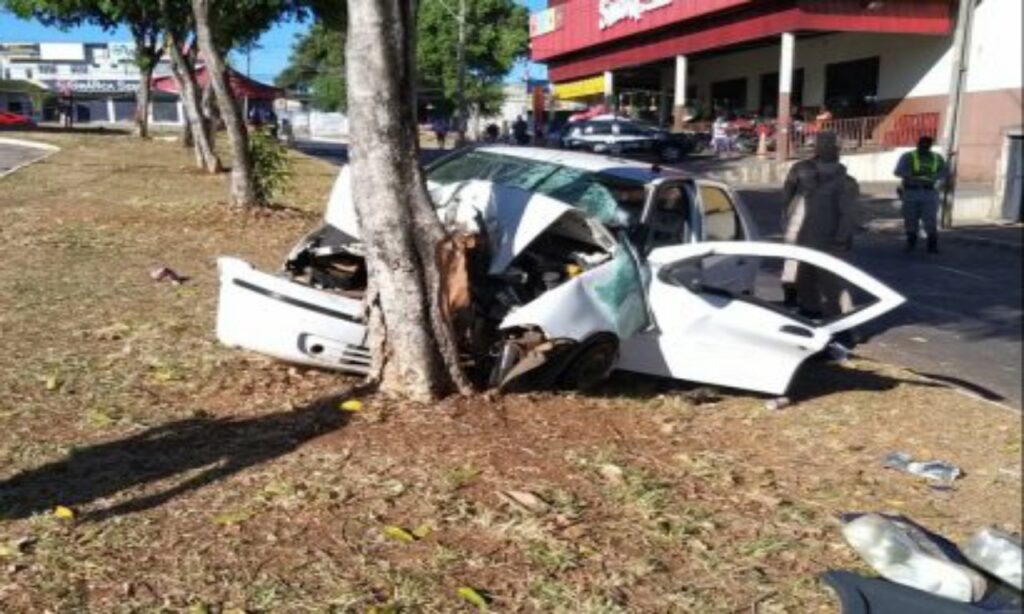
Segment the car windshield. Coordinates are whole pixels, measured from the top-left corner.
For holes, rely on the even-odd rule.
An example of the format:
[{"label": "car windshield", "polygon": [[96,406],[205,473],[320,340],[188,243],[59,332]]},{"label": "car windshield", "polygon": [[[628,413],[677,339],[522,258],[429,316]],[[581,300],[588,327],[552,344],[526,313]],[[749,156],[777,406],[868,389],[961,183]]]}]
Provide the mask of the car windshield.
[{"label": "car windshield", "polygon": [[439,184],[447,184],[474,179],[483,179],[545,195],[582,210],[608,226],[625,227],[638,223],[644,204],[646,191],[643,183],[612,176],[544,162],[478,151],[472,151],[466,154],[447,159],[428,171],[428,179]]}]

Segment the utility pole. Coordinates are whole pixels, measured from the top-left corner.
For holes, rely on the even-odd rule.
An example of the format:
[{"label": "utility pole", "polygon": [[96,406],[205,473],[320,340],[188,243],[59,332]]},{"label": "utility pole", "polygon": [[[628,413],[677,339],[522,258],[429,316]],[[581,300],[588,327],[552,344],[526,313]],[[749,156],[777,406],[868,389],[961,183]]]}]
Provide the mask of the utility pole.
[{"label": "utility pole", "polygon": [[960,4],[953,45],[953,70],[942,136],[948,172],[943,191],[942,208],[940,221],[943,228],[952,227],[952,211],[955,195],[959,157],[959,124],[963,101],[963,95],[970,56],[971,30],[973,19],[975,0],[960,0]]},{"label": "utility pole", "polygon": [[459,0],[457,47],[457,81],[456,104],[456,148],[465,145],[466,136],[465,132],[466,120],[465,97],[465,43],[466,33],[465,29],[466,15],[466,0]]}]

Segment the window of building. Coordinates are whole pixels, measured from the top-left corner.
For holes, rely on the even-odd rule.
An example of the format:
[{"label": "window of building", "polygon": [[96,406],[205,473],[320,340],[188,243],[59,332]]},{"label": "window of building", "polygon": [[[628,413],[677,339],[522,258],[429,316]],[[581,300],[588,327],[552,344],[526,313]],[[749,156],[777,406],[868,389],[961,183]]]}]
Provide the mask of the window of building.
[{"label": "window of building", "polygon": [[877,100],[880,65],[879,56],[826,65],[825,103],[835,116],[844,116],[848,117],[873,114]]},{"label": "window of building", "polygon": [[40,74],[56,74],[57,72],[56,66],[51,64],[39,64],[38,69]]},{"label": "window of building", "polygon": [[747,106],[747,82],[746,78],[740,78],[713,82],[711,85],[711,91],[712,107],[717,111],[724,111],[728,113],[741,112],[746,110]]},{"label": "window of building", "polygon": [[71,74],[87,74],[89,71],[89,67],[85,65],[71,65]]},{"label": "window of building", "polygon": [[[760,80],[760,98],[759,113],[764,116],[775,116],[778,110],[779,82],[779,72],[761,74]],[[803,68],[793,71],[791,95],[791,106],[799,108],[803,106],[804,72]]]}]

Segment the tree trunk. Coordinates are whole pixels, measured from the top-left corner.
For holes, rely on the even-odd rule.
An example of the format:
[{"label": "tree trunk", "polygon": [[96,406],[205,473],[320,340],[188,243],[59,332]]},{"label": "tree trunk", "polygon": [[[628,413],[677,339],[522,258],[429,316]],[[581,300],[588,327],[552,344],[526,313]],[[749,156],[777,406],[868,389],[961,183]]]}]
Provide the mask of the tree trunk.
[{"label": "tree trunk", "polygon": [[222,164],[214,151],[209,138],[209,131],[201,109],[201,103],[198,84],[195,77],[194,62],[181,51],[180,42],[173,33],[167,32],[165,36],[166,46],[171,62],[172,71],[176,81],[187,119],[188,129],[195,150],[197,166],[212,174],[220,172]]},{"label": "tree trunk", "polygon": [[353,182],[352,195],[358,213],[370,280],[368,299],[371,345],[377,362],[376,376],[381,390],[426,401],[454,391],[468,392],[471,388],[459,365],[453,332],[441,308],[441,278],[437,261],[439,245],[446,234],[430,202],[419,160],[415,96],[415,0],[348,0],[349,17],[346,56],[352,175],[361,179]]},{"label": "tree trunk", "polygon": [[224,61],[214,42],[209,22],[209,0],[192,0],[197,39],[221,117],[224,121],[233,155],[231,174],[230,199],[234,206],[249,207],[261,204],[256,201],[254,179],[246,129],[229,86]]},{"label": "tree trunk", "polygon": [[151,98],[151,81],[153,73],[153,68],[146,66],[140,66],[140,81],[137,87],[136,99],[135,124],[134,134],[139,137],[144,139],[149,137],[149,110]]}]

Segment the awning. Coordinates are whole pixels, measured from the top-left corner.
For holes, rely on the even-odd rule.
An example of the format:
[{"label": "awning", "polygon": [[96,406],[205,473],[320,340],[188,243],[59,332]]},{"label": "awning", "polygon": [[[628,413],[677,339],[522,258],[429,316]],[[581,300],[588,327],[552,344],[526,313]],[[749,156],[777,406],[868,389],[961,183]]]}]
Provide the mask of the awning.
[{"label": "awning", "polygon": [[588,97],[603,94],[605,91],[605,76],[603,74],[578,80],[555,84],[554,89],[555,97],[562,100]]},{"label": "awning", "polygon": [[[249,78],[228,67],[227,69],[229,85],[236,99],[265,100],[272,100],[285,97],[285,91],[281,88],[270,86]],[[153,78],[152,85],[155,90],[167,93],[179,94],[177,83],[171,74]],[[209,79],[208,72],[204,66],[198,68],[196,72],[196,78],[200,87],[205,87]]]}]

